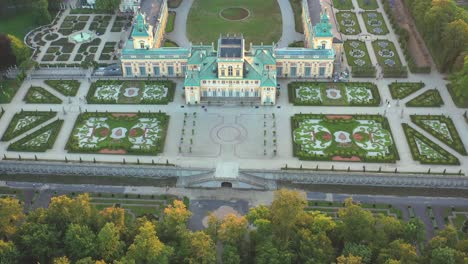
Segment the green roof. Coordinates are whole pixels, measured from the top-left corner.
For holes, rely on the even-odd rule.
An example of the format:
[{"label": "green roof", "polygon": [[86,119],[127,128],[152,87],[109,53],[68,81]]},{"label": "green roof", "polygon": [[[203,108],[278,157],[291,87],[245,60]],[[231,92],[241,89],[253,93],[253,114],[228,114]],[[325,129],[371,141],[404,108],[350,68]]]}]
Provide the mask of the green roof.
[{"label": "green roof", "polygon": [[144,18],[143,14],[139,13],[136,18],[136,21],[134,25],[132,33],[132,37],[146,37],[150,36],[148,30],[148,26],[145,21],[145,16]]},{"label": "green roof", "polygon": [[323,12],[321,16],[320,23],[317,23],[314,27],[314,32],[316,37],[333,37],[333,35],[331,31],[332,27],[331,23],[330,25],[328,14],[327,16],[326,12]]}]

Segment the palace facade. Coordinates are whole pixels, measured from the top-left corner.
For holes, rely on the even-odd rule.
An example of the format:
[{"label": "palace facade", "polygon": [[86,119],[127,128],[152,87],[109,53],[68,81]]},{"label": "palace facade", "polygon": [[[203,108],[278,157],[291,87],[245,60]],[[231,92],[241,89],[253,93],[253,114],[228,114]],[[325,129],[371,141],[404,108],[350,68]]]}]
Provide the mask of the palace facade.
[{"label": "palace facade", "polygon": [[323,79],[332,77],[335,58],[332,29],[327,12],[322,12],[319,23],[312,25],[308,11],[307,0],[303,0],[303,20],[305,32],[304,48],[279,48],[274,45],[250,45],[246,47],[243,35],[228,36],[220,36],[216,48],[212,45],[192,45],[188,48],[178,47],[161,47],[168,15],[166,0],[155,2],[160,4],[157,15],[152,15],[153,21],[146,18],[144,14],[138,13],[135,17],[132,32],[122,52],[121,63],[124,77],[184,77],[185,100],[187,104],[200,104],[218,101],[234,100],[264,105],[275,105],[277,95],[277,78],[314,78]]}]

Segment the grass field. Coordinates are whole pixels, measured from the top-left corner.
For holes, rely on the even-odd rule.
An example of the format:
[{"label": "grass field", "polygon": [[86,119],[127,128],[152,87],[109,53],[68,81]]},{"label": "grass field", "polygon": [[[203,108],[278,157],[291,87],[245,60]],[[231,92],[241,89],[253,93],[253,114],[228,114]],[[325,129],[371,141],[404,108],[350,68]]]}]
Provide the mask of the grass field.
[{"label": "grass field", "polygon": [[32,17],[30,13],[23,13],[25,14],[20,14],[4,19],[0,19],[0,33],[4,33],[11,34],[17,37],[21,40],[23,40],[23,39],[27,32],[28,32],[36,27],[34,24],[33,19],[33,15]]},{"label": "grass field", "polygon": [[[262,42],[266,44],[270,44],[279,40],[282,32],[282,24],[280,8],[276,0],[225,0],[221,1],[215,0],[195,0],[188,15],[187,29],[189,40],[194,43],[207,43],[216,42],[220,35],[233,34],[243,34],[246,40],[246,44],[250,43],[259,44]],[[250,16],[244,20],[238,21],[228,21],[220,16],[220,13],[223,9],[232,7],[242,7],[246,9],[250,12]],[[210,27],[210,31],[205,29]]]}]

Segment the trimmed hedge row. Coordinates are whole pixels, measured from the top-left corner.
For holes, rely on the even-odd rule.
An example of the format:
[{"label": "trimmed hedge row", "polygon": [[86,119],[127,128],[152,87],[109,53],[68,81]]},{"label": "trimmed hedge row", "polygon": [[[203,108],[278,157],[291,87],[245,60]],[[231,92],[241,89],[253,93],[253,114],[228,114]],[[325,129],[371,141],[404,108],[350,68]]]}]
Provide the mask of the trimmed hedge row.
[{"label": "trimmed hedge row", "polygon": [[[27,111],[22,111],[14,115],[10,123],[2,137],[1,141],[7,141],[12,139],[37,126],[51,119],[56,116],[57,112],[47,112]],[[41,118],[33,122],[29,123],[28,125],[16,131],[14,131],[18,121],[22,118],[26,117],[27,116],[38,116]]]},{"label": "trimmed hedge row", "polygon": [[[59,119],[47,125],[27,136],[9,145],[8,148],[9,151],[14,151],[35,152],[44,152],[49,149],[53,148],[53,146],[63,124],[63,120]],[[23,144],[35,138],[41,134],[52,129],[52,132],[47,141],[47,142],[38,146],[23,146]]]},{"label": "trimmed hedge row", "polygon": [[[443,142],[458,152],[463,155],[467,155],[466,150],[457,130],[451,118],[441,115],[410,115],[411,119],[413,123],[414,123],[424,130],[430,134]],[[446,137],[442,134],[434,130],[429,126],[423,123],[422,120],[437,120],[441,122],[446,124],[448,129],[449,129],[451,140]]]},{"label": "trimmed hedge row", "polygon": [[422,82],[394,82],[389,85],[389,88],[391,95],[393,99],[403,99],[417,91],[423,88],[426,85]]},{"label": "trimmed hedge row", "polygon": [[413,57],[408,48],[408,43],[410,35],[408,31],[404,28],[400,27],[396,20],[395,16],[392,11],[388,0],[382,0],[383,5],[384,9],[395,32],[398,36],[398,40],[403,51],[403,53],[407,62],[409,70],[413,73],[431,73],[431,67],[429,66],[421,67],[417,66]]},{"label": "trimmed hedge row", "polygon": [[[421,164],[433,164],[454,165],[460,165],[459,160],[441,147],[430,140],[417,131],[406,123],[402,123],[402,125],[407,141],[409,147],[414,160],[420,161]],[[420,154],[418,147],[414,139],[417,138],[438,152],[446,158],[445,160],[441,159],[431,159],[424,156]]]},{"label": "trimmed hedge row", "polygon": [[[167,129],[169,124],[170,116],[164,113],[145,113],[141,112],[135,113],[127,113],[130,114],[136,114],[136,116],[129,117],[127,116],[122,116],[116,117],[112,115],[113,113],[96,112],[94,113],[88,112],[90,113],[84,113],[78,116],[71,134],[70,135],[67,143],[65,149],[73,153],[98,153],[102,149],[106,148],[112,150],[116,150],[125,149],[126,154],[137,155],[155,155],[163,152],[164,150],[165,139],[167,134]],[[110,121],[114,120],[131,122],[141,118],[151,118],[158,117],[161,122],[161,131],[162,131],[160,140],[148,149],[135,149],[131,148],[132,144],[126,144],[127,142],[119,142],[119,144],[112,144],[112,140],[107,146],[99,148],[87,148],[79,147],[78,140],[72,135],[78,124],[85,122],[85,121],[91,117],[107,117]]]}]

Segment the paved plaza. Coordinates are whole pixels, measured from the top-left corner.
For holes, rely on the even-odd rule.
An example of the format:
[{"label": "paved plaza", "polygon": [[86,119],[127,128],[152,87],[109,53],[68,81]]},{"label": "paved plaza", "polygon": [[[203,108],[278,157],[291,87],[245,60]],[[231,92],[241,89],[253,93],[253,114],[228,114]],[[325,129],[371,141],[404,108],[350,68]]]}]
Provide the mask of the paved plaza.
[{"label": "paved plaza", "polygon": [[[5,110],[0,123],[0,135],[4,134],[15,114],[24,111],[51,111],[57,113],[56,117],[49,120],[12,139],[0,142],[0,152],[10,159],[49,160],[55,161],[74,160],[123,163],[124,158],[127,162],[150,163],[170,163],[180,167],[214,169],[223,164],[237,164],[240,169],[270,169],[277,170],[286,166],[290,168],[314,168],[342,170],[374,170],[410,172],[427,172],[438,173],[447,172],[468,174],[468,158],[448,146],[438,138],[417,126],[411,126],[416,130],[459,160],[460,165],[424,165],[413,159],[403,128],[402,123],[412,124],[410,115],[442,115],[450,117],[464,145],[468,147],[468,125],[463,116],[466,110],[455,106],[446,87],[445,76],[434,70],[429,74],[409,74],[405,79],[381,78],[382,69],[379,65],[372,43],[378,37],[367,32],[363,19],[360,15],[356,17],[362,31],[359,35],[340,36],[345,40],[351,39],[364,41],[372,64],[376,66],[378,78],[350,78],[349,82],[370,82],[376,85],[380,94],[380,102],[378,106],[297,106],[289,102],[287,89],[288,83],[300,80],[288,79],[278,79],[280,93],[275,106],[257,106],[246,103],[242,105],[231,103],[216,104],[215,102],[202,106],[191,106],[185,104],[183,85],[183,78],[173,79],[176,84],[173,102],[166,105],[138,104],[89,104],[87,96],[93,82],[105,77],[93,76],[91,71],[74,68],[61,70],[44,68],[30,73],[10,103],[0,105]],[[336,161],[304,161],[294,157],[291,127],[291,116],[302,114],[342,115],[381,115],[387,117],[399,158],[395,163],[375,163]],[[170,117],[162,153],[151,155],[124,155],[120,153],[107,151],[114,154],[98,154],[94,152],[72,153],[67,151],[67,144],[79,115],[86,112],[131,113],[164,112]],[[57,118],[65,120],[51,148],[44,153],[8,151],[9,145],[55,121]],[[166,36],[183,47],[189,45],[186,35],[186,18],[193,0],[186,0],[177,8],[173,10],[177,12],[174,31]],[[287,0],[279,0],[283,21],[283,34],[278,45],[282,47],[301,38],[300,34],[295,31],[292,10]],[[423,82],[425,86],[401,100],[392,99],[388,85],[394,81],[403,82]],[[440,107],[406,107],[407,102],[434,88],[439,92],[444,104]],[[55,104],[42,104],[26,103],[23,99],[32,86],[42,87],[62,102]],[[80,86],[75,96],[66,96],[43,82],[49,78],[60,79],[76,79],[80,81]],[[394,32],[380,3],[377,11],[381,12],[389,30],[388,34],[379,37],[392,41],[403,65],[407,64]],[[117,42],[126,38],[126,32],[110,33],[110,25],[97,51],[104,49],[103,43],[110,41]],[[332,9],[324,2],[333,23],[336,23]],[[39,55],[40,60],[50,44],[48,42]],[[86,21],[89,27],[93,16]],[[358,6],[357,1],[353,1],[354,6]],[[116,19],[113,15],[110,24]],[[334,25],[333,30],[339,36]],[[75,48],[72,55],[79,49]]]}]

